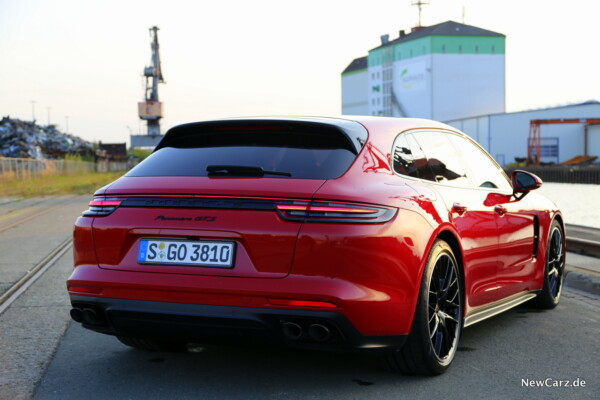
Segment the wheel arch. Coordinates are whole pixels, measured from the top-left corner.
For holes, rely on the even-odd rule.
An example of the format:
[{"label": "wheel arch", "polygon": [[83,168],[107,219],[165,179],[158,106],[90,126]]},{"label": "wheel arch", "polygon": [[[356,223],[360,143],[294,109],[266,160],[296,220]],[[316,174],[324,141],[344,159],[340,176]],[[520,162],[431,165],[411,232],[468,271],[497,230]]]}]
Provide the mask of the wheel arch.
[{"label": "wheel arch", "polygon": [[564,221],[564,218],[558,210],[544,215],[538,215],[539,219],[539,234],[537,246],[537,259],[539,260],[540,267],[536,268],[532,277],[535,287],[540,289],[543,287],[545,266],[547,260],[548,242],[551,227],[555,220],[558,222],[562,230],[563,236],[563,245],[566,253],[566,229]]},{"label": "wheel arch", "polygon": [[[464,256],[458,233],[454,230],[452,225],[447,224],[440,226],[435,234],[432,235],[430,241],[427,245],[422,260],[422,264],[420,269],[418,282],[422,281],[426,266],[427,260],[433,246],[438,239],[444,240],[451,248],[458,264],[463,291],[463,320],[466,312],[466,300],[467,300],[465,276]],[[416,306],[416,297],[412,309],[412,314],[410,324],[412,328],[414,312]]]},{"label": "wheel arch", "polygon": [[467,298],[465,280],[465,274],[464,259],[462,249],[459,238],[452,231],[448,230],[444,230],[437,235],[436,239],[441,239],[445,241],[451,248],[455,256],[460,272],[460,277],[462,285],[463,290],[462,297],[463,310],[462,311],[463,319],[464,319],[466,311]]},{"label": "wheel arch", "polygon": [[553,220],[557,220],[560,223],[561,227],[563,230],[565,238],[566,240],[566,229],[562,215],[560,212],[558,212],[554,215]]}]

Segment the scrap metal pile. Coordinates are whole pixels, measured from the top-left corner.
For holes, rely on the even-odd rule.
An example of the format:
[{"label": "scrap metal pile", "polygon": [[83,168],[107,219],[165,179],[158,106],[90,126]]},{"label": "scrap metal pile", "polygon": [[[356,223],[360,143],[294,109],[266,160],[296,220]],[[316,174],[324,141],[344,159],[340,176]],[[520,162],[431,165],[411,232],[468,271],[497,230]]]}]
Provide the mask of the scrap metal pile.
[{"label": "scrap metal pile", "polygon": [[94,154],[93,144],[77,137],[60,132],[54,125],[44,126],[35,125],[35,122],[24,121],[7,117],[3,117],[0,121],[0,156],[7,157],[23,158],[46,159],[53,159],[62,157],[66,154]]}]

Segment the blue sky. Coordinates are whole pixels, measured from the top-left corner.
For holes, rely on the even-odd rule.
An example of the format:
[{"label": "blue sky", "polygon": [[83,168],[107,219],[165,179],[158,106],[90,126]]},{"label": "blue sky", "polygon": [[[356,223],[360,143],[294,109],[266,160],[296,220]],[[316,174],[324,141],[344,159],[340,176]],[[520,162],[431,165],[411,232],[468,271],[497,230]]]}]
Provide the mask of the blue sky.
[{"label": "blue sky", "polygon": [[[114,142],[126,141],[130,132],[146,131],[138,119],[136,105],[143,95],[142,70],[150,62],[149,27],[157,24],[166,85],[161,85],[160,95],[165,107],[162,130],[179,123],[225,117],[259,115],[332,115],[341,112],[340,73],[353,58],[366,55],[368,50],[378,45],[380,35],[388,33],[394,39],[400,29],[408,30],[417,23],[417,11],[410,0],[319,0],[289,1],[283,0],[159,1],[7,0],[0,0],[0,115],[31,120],[33,100],[38,123],[46,124],[49,120],[64,130],[68,116],[69,132],[93,141]],[[449,20],[462,22],[464,6],[465,23],[507,35],[507,110],[514,111],[600,98],[597,18],[600,5],[594,0],[551,1],[547,0],[432,0],[423,9],[423,25],[431,25]]]}]

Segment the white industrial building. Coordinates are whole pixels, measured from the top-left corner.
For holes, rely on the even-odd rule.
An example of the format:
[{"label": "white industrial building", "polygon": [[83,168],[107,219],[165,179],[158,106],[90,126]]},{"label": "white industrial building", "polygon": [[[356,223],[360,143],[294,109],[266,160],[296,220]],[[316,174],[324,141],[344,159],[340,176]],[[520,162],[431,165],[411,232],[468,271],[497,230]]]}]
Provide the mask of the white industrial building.
[{"label": "white industrial building", "polygon": [[[399,32],[399,37],[391,41],[388,34],[381,37],[381,45],[369,51],[367,56],[354,59],[342,73],[342,113],[346,115],[371,115],[428,118],[445,122],[463,131],[475,139],[503,165],[514,162],[516,157],[526,158],[530,123],[533,119],[600,118],[600,103],[595,101],[564,106],[510,113],[505,113],[505,35],[452,21],[448,21],[433,26],[413,28],[411,33]],[[579,155],[600,155],[600,126],[580,124],[543,125],[541,129],[542,162],[562,162]]]},{"label": "white industrial building", "polygon": [[[583,119],[600,117],[600,101],[589,101],[583,103],[509,113],[502,113],[445,121],[450,125],[466,133],[479,143],[502,165],[515,162],[515,158],[525,158],[527,154],[527,143],[531,120],[544,119]],[[580,123],[574,124],[541,125],[541,161],[548,163],[560,163],[580,155],[600,156],[600,125],[588,125]]]}]

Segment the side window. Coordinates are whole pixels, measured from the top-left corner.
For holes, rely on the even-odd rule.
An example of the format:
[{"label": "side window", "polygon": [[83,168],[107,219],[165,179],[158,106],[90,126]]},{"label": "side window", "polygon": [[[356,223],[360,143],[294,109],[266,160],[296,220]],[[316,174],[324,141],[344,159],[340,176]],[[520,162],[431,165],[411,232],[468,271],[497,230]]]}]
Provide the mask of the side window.
[{"label": "side window", "polygon": [[396,173],[413,177],[418,177],[418,175],[414,161],[414,157],[406,139],[406,135],[399,135],[395,141],[393,147],[393,168]]},{"label": "side window", "polygon": [[472,184],[476,187],[491,188],[496,188],[503,191],[512,191],[511,185],[499,166],[483,151],[476,145],[467,139],[456,135],[450,134],[449,139],[456,147],[461,155],[467,166]]},{"label": "side window", "polygon": [[433,174],[432,174],[424,154],[418,144],[410,134],[401,134],[396,139],[393,146],[393,168],[396,173],[422,179],[433,180]]},{"label": "side window", "polygon": [[471,187],[464,164],[461,159],[461,156],[449,140],[447,133],[432,131],[421,131],[414,134],[416,139],[427,158],[428,164],[432,171],[433,175],[435,181],[461,187]]},{"label": "side window", "polygon": [[418,172],[419,178],[434,181],[435,177],[433,173],[427,160],[426,156],[418,142],[415,139],[412,134],[408,134],[407,139],[409,146],[413,154],[415,165]]}]

